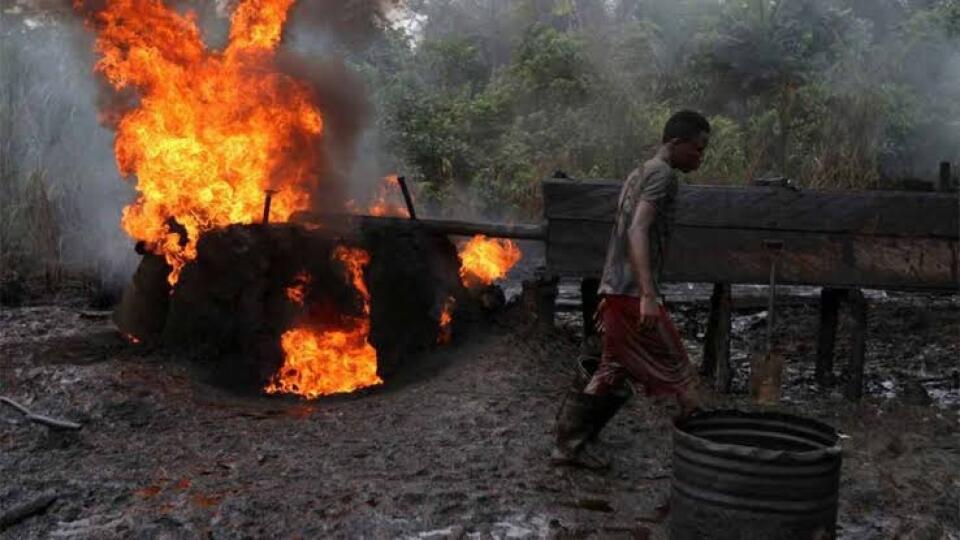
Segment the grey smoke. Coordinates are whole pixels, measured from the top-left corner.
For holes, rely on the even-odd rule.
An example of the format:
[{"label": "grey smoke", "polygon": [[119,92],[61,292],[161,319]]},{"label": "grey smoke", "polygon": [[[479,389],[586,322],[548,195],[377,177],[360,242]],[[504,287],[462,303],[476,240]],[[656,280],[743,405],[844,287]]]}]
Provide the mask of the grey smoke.
[{"label": "grey smoke", "polygon": [[[122,208],[133,199],[134,191],[118,174],[112,151],[113,133],[100,125],[94,105],[98,93],[92,73],[93,64],[92,41],[80,21],[65,17],[40,17],[7,9],[2,14],[2,89],[5,138],[2,176],[10,185],[5,186],[3,203],[16,221],[24,217],[11,207],[23,203],[22,192],[17,187],[28,188],[40,178],[52,208],[58,234],[56,249],[61,262],[67,270],[94,272],[108,285],[116,286],[128,279],[137,261],[131,241],[119,227]],[[19,225],[29,228],[28,223],[12,223],[6,234],[22,234]],[[12,246],[17,238],[5,238],[4,246]],[[9,262],[13,254],[6,252],[3,257]]]}]

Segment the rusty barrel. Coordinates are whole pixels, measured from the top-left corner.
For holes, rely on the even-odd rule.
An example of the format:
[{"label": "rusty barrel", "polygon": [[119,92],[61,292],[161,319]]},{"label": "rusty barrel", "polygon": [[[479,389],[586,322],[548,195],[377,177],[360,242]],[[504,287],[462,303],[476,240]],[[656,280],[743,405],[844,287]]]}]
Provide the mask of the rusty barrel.
[{"label": "rusty barrel", "polygon": [[673,468],[670,528],[670,536],[672,540],[743,539],[809,540],[835,537],[841,458],[838,433],[832,427],[817,421],[792,415],[776,413],[753,413],[731,410],[721,410],[696,415],[676,424],[673,435]]}]

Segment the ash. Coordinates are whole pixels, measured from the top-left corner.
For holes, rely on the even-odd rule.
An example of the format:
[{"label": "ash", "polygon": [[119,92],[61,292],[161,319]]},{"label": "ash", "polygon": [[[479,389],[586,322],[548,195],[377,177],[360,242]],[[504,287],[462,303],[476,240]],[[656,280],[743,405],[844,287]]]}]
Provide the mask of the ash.
[{"label": "ash", "polygon": [[[581,329],[571,313],[562,313],[555,333],[541,334],[524,323],[518,306],[462,329],[450,346],[425,353],[377,390],[307,402],[295,398],[242,394],[222,388],[200,365],[169,352],[127,344],[111,325],[107,312],[91,312],[65,303],[4,310],[0,315],[0,392],[38,413],[83,423],[79,432],[56,432],[28,422],[9,407],[0,412],[0,538],[388,537],[421,538],[612,537],[664,538],[669,514],[671,405],[635,398],[604,432],[601,449],[613,458],[613,469],[605,474],[553,469],[547,463],[555,412],[573,373]],[[838,427],[845,434],[840,516],[841,538],[956,538],[960,455],[957,439],[958,390],[953,379],[959,354],[960,301],[955,297],[902,294],[871,295],[865,399],[858,405],[843,401],[835,387],[817,388],[812,375],[816,345],[817,307],[799,292],[780,304],[781,340],[787,352],[783,410],[815,417]],[[709,302],[693,288],[679,287],[667,298],[694,360],[698,362]],[[764,335],[763,309],[743,307],[736,315],[732,356],[740,361]],[[712,397],[714,405],[746,407],[744,364],[736,375],[733,395]],[[838,334],[837,376],[841,385],[848,344],[843,324]],[[34,504],[28,516],[12,516],[12,510]]]}]

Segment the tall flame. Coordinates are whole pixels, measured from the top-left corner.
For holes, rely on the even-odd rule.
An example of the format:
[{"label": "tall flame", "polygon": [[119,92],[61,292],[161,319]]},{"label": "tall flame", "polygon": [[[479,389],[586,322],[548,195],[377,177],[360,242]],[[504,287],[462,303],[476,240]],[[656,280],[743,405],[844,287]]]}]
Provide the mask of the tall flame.
[{"label": "tall flame", "polygon": [[342,316],[336,329],[318,329],[308,326],[295,327],[281,335],[281,344],[285,357],[283,365],[278,373],[265,389],[266,393],[295,393],[311,399],[323,395],[347,392],[382,383],[382,379],[377,375],[377,352],[368,341],[370,329],[370,296],[363,278],[363,269],[369,262],[369,254],[362,249],[341,247],[335,250],[334,257],[344,265],[351,283],[360,295],[363,303],[362,316],[354,317]]},{"label": "tall flame", "polygon": [[123,211],[122,226],[133,239],[146,241],[152,251],[163,255],[172,268],[168,281],[175,285],[184,265],[196,257],[196,243],[203,232],[234,223],[251,223],[260,219],[266,189],[278,189],[272,200],[272,217],[283,222],[293,213],[308,207],[310,190],[319,162],[317,149],[324,125],[308,85],[277,70],[273,59],[292,0],[241,0],[232,16],[228,44],[223,51],[212,51],[203,43],[194,13],[182,15],[159,0],[73,0],[75,9],[88,12],[88,23],[97,30],[96,49],[100,57],[95,67],[117,91],[131,92],[139,99],[135,108],[121,112],[116,127],[115,154],[120,173],[136,178],[137,200]]},{"label": "tall flame", "polygon": [[518,246],[510,240],[490,239],[483,235],[476,235],[460,249],[459,257],[461,261],[460,276],[464,286],[469,287],[492,284],[495,280],[505,277],[508,271],[521,259],[522,255]]}]

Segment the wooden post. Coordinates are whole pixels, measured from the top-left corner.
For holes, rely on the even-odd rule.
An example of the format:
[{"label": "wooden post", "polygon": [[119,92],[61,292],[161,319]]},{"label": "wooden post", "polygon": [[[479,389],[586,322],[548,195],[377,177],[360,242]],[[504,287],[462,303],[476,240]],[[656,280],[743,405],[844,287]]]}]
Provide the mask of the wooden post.
[{"label": "wooden post", "polygon": [[951,163],[947,161],[941,161],[939,167],[939,180],[938,191],[944,192],[950,190],[952,186],[951,169]]},{"label": "wooden post", "polygon": [[817,382],[824,386],[833,383],[834,354],[838,322],[838,315],[840,303],[847,292],[844,290],[825,287],[821,289],[820,302],[820,317],[816,366],[815,374]]},{"label": "wooden post", "polygon": [[597,278],[582,278],[580,287],[581,297],[581,311],[583,322],[583,332],[584,340],[596,334],[596,330],[594,322],[594,318],[599,302],[599,298],[598,291],[600,280]]},{"label": "wooden post", "polygon": [[727,283],[715,283],[711,299],[711,305],[703,351],[703,363],[701,367],[701,374],[712,381],[714,389],[724,393],[729,392],[732,379],[732,369],[730,365],[730,344],[732,303],[731,286]]},{"label": "wooden post", "polygon": [[867,333],[867,305],[865,297],[859,289],[849,291],[848,298],[853,322],[851,336],[851,355],[848,367],[848,379],[844,394],[848,400],[859,401],[863,393],[863,380]]},{"label": "wooden post", "polygon": [[525,315],[528,321],[535,324],[542,330],[547,331],[553,329],[556,306],[556,299],[558,295],[558,286],[559,278],[555,276],[547,277],[538,272],[536,278],[522,281],[522,303]]}]

